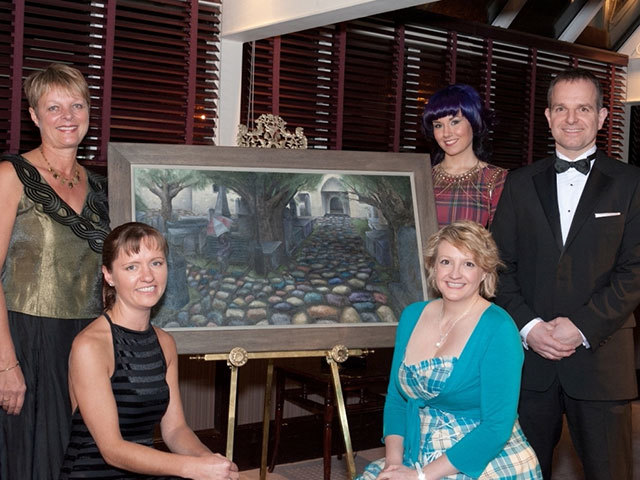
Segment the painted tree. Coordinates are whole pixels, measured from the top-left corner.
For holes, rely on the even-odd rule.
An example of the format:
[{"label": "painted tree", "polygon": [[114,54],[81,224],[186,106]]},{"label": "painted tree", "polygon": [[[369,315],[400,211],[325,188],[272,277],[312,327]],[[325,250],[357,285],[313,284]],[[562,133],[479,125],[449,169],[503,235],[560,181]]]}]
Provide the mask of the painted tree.
[{"label": "painted tree", "polygon": [[246,172],[215,171],[207,173],[217,184],[226,186],[241,196],[250,212],[255,218],[261,241],[284,241],[283,213],[285,209],[297,193],[301,190],[316,188],[323,176],[318,174],[298,173]]},{"label": "painted tree", "polygon": [[341,178],[349,193],[356,195],[359,201],[377,208],[389,225],[391,235],[390,242],[394,271],[398,268],[398,257],[397,237],[399,229],[404,226],[411,226],[415,227],[412,196],[411,186],[409,178],[405,176],[379,175],[343,175]]},{"label": "painted tree", "polygon": [[212,184],[210,176],[204,171],[181,169],[159,169],[149,168],[136,170],[136,178],[137,182],[159,198],[161,203],[161,215],[164,221],[165,227],[167,222],[172,220],[172,201],[181,191],[187,188],[202,189]]}]

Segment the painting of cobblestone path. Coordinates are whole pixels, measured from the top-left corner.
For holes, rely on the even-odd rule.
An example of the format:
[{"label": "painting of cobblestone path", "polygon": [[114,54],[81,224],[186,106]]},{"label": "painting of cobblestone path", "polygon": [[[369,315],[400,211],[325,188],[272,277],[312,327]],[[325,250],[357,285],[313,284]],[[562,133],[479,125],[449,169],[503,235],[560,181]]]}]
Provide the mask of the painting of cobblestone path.
[{"label": "painting of cobblestone path", "polygon": [[241,167],[178,167],[144,164],[131,169],[132,218],[159,228],[169,243],[169,281],[163,301],[153,316],[153,323],[172,332],[252,330],[256,338],[274,329],[280,331],[279,346],[286,349],[290,335],[305,330],[319,334],[327,329],[395,327],[404,306],[427,296],[421,257],[423,235],[418,224],[415,176],[410,172],[372,172],[348,170],[297,169]]}]

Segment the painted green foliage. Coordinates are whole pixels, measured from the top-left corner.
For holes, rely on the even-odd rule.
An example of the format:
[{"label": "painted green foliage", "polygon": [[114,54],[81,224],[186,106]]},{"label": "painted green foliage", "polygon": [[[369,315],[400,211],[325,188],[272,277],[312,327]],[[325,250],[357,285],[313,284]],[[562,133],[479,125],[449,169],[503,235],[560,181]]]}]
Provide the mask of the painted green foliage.
[{"label": "painted green foliage", "polygon": [[357,195],[359,201],[377,208],[386,220],[391,232],[391,249],[394,267],[397,267],[398,258],[397,241],[397,234],[399,229],[404,226],[410,226],[415,227],[414,221],[413,200],[410,179],[406,176],[378,175],[342,175],[342,182],[351,193]]}]

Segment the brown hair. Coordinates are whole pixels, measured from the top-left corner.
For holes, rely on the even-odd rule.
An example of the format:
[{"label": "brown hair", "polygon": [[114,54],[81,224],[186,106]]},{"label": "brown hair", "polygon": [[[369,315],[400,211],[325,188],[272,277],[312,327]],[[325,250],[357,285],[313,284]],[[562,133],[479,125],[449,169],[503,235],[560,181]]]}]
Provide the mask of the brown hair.
[{"label": "brown hair", "polygon": [[24,82],[24,92],[28,102],[29,106],[35,110],[41,97],[52,88],[57,87],[67,91],[81,95],[89,107],[90,103],[90,95],[88,85],[84,77],[80,71],[75,68],[65,64],[54,63],[42,70],[32,73]]},{"label": "brown hair", "polygon": [[[119,226],[109,233],[104,243],[102,254],[102,265],[110,272],[112,271],[113,263],[121,253],[128,255],[139,252],[143,242],[148,244],[150,243],[156,245],[167,257],[168,253],[168,245],[163,235],[156,229],[146,224],[137,222],[130,222]],[[115,288],[107,283],[103,276],[102,290],[103,296],[104,309],[108,310],[112,308],[116,299],[116,292]]]},{"label": "brown hair", "polygon": [[595,75],[588,70],[577,68],[571,68],[563,71],[557,74],[550,83],[547,93],[547,103],[549,108],[551,108],[552,96],[553,90],[556,85],[561,82],[574,82],[579,80],[583,80],[592,83],[596,90],[596,107],[598,111],[603,107],[603,94],[601,84]]},{"label": "brown hair", "polygon": [[441,295],[435,283],[435,264],[439,246],[442,241],[446,241],[456,248],[470,252],[476,263],[486,274],[480,285],[480,295],[488,299],[495,296],[498,275],[497,268],[502,265],[496,244],[489,231],[479,224],[469,220],[460,220],[445,226],[429,238],[424,258],[428,285],[436,294]]}]

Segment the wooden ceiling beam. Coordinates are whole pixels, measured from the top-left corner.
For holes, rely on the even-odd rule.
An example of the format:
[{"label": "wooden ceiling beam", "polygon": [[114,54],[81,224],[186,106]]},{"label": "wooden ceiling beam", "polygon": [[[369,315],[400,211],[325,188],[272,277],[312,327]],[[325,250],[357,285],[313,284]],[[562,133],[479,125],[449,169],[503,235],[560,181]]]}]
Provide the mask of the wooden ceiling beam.
[{"label": "wooden ceiling beam", "polygon": [[492,26],[504,28],[508,28],[526,3],[528,0],[508,0],[507,4],[506,4],[502,10],[491,23]]},{"label": "wooden ceiling beam", "polygon": [[604,4],[604,0],[589,0],[576,15],[558,38],[558,40],[574,43],[580,35],[589,24],[595,16],[602,8]]}]

